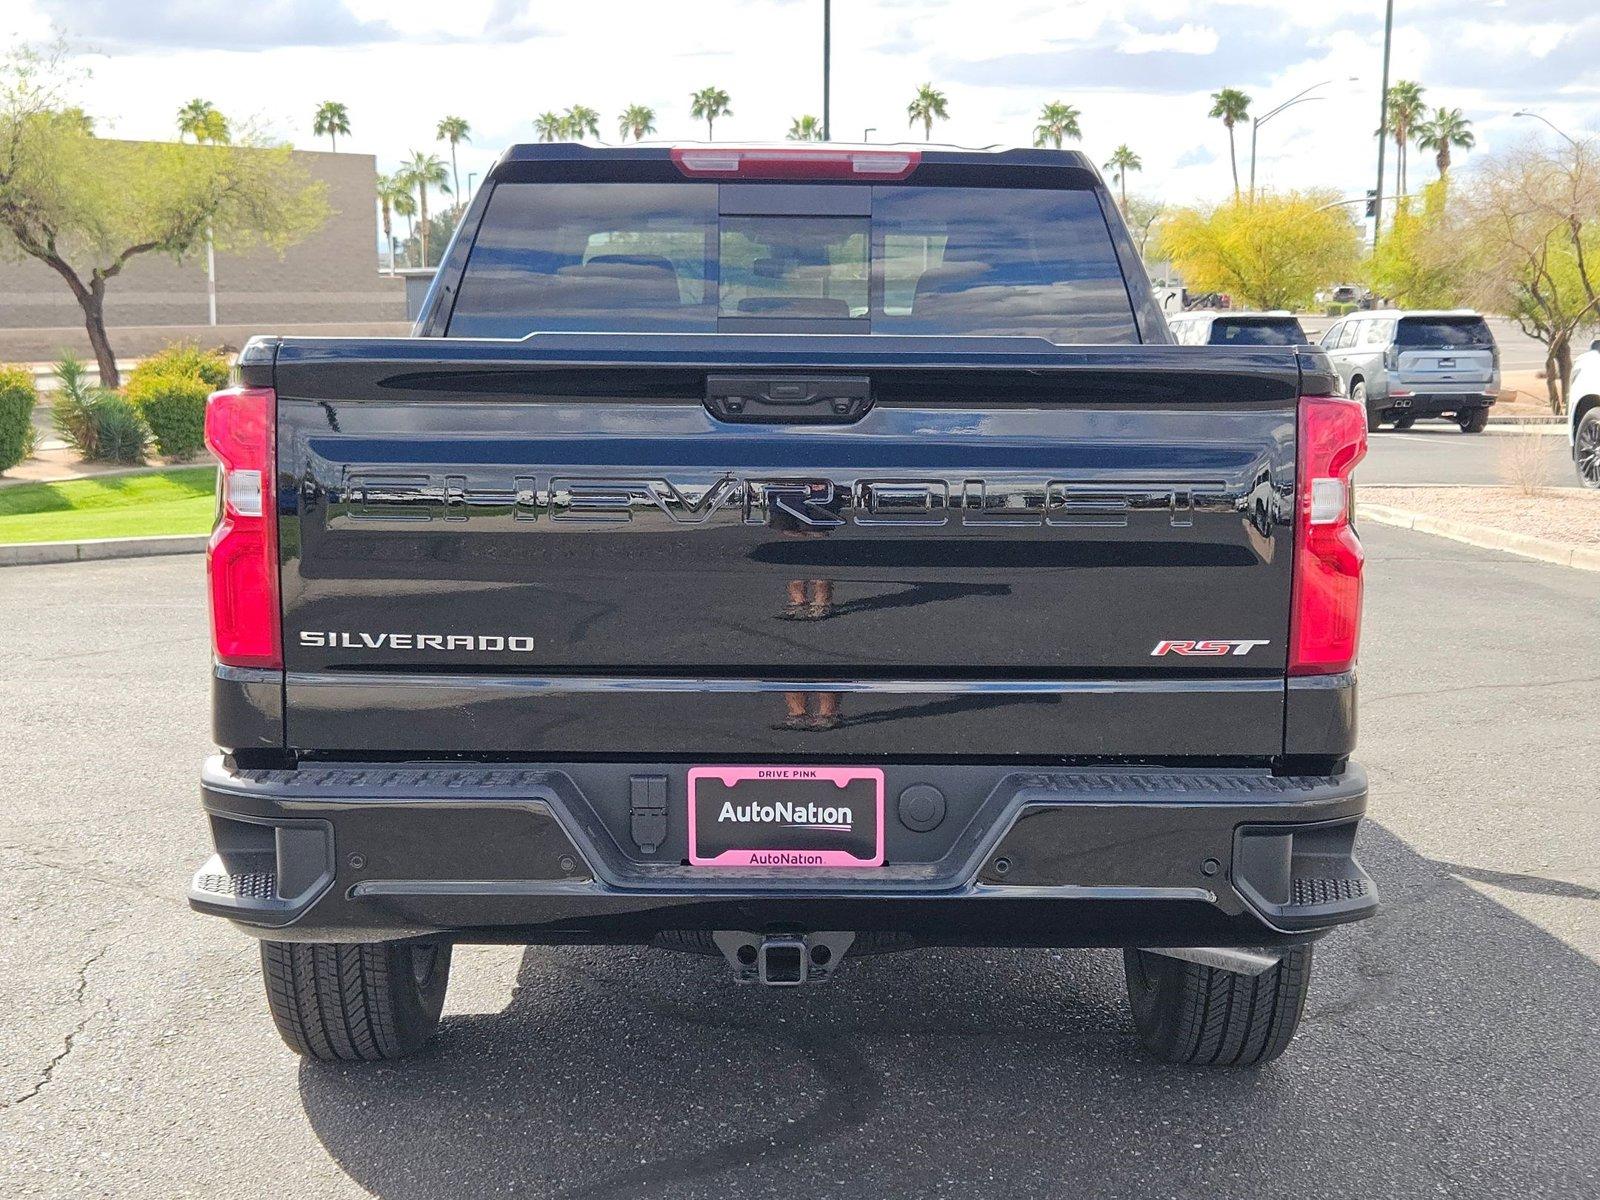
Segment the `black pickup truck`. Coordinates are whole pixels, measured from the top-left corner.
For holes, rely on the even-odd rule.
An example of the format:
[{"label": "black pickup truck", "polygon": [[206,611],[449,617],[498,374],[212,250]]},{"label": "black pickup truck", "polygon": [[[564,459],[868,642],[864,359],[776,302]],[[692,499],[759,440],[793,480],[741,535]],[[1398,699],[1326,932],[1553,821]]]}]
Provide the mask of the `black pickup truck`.
[{"label": "black pickup truck", "polygon": [[210,558],[215,756],[203,766],[202,797],[217,853],[194,874],[189,901],[258,937],[272,1017],[293,1049],[324,1060],[384,1059],[416,1049],[437,1026],[455,942],[647,944],[723,957],[738,981],[785,987],[829,980],[849,956],[931,946],[1122,947],[1135,1027],[1153,1053],[1184,1063],[1248,1066],[1283,1052],[1301,1015],[1315,938],[1375,911],[1375,888],[1351,853],[1368,791],[1352,753],[1363,556],[1351,522],[1351,472],[1365,450],[1365,418],[1312,346],[1175,346],[1111,196],[1079,153],[811,146],[595,149],[558,144],[508,150],[467,209],[411,338],[254,337],[240,354],[237,385],[211,398],[207,436],[222,465]]}]

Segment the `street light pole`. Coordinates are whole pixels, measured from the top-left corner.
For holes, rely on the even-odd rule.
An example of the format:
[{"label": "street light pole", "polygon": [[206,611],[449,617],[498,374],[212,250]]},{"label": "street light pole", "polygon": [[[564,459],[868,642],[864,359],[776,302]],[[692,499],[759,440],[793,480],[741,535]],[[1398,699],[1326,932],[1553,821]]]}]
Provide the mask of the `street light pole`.
[{"label": "street light pole", "polygon": [[1377,165],[1377,184],[1375,192],[1373,246],[1376,251],[1381,235],[1386,145],[1388,134],[1388,97],[1394,4],[1392,0],[1387,0],[1386,9],[1380,105],[1380,125],[1378,133],[1379,143]]},{"label": "street light pole", "polygon": [[[1318,213],[1336,208],[1358,204],[1370,203],[1370,197],[1362,196],[1333,201],[1322,205],[1311,211],[1314,213]],[[1398,195],[1393,195],[1385,198],[1397,202],[1404,197]]]},{"label": "street light pole", "polygon": [[[1260,126],[1289,108],[1301,103],[1325,98],[1309,94],[1336,83],[1334,79],[1311,85],[1258,118],[1252,119],[1252,131],[1250,155],[1249,192],[1252,203],[1255,197],[1256,183],[1257,132]],[[1351,76],[1347,82],[1356,82],[1358,77]]]},{"label": "street light pole", "polygon": [[473,191],[473,185],[477,172],[469,172],[468,179],[468,186],[466,199],[466,203],[470,204]]},{"label": "street light pole", "polygon": [[208,222],[205,235],[208,311],[208,324],[215,327],[218,323],[218,318],[214,240],[211,226]]},{"label": "street light pole", "polygon": [[1578,149],[1578,142],[1541,114],[1528,110],[1519,110],[1511,114],[1515,117],[1524,117],[1536,119],[1542,122],[1575,149]]},{"label": "street light pole", "polygon": [[831,0],[823,0],[823,96],[822,139],[826,141],[831,140],[831,83],[830,79],[831,59]]},{"label": "street light pole", "polygon": [[870,142],[870,134],[876,131],[876,127],[864,127],[862,143]]}]

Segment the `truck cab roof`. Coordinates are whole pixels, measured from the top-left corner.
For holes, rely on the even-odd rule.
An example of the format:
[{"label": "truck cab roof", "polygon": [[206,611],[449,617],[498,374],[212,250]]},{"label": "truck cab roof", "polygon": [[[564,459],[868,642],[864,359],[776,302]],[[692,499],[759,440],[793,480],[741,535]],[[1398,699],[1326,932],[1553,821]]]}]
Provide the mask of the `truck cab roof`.
[{"label": "truck cab roof", "polygon": [[1096,166],[1080,151],[991,146],[976,148],[923,143],[672,142],[596,147],[570,142],[513,144],[490,170],[487,183],[529,179],[586,181],[589,177],[642,182],[663,182],[688,178],[764,181],[895,182],[1021,187],[1040,186],[1046,178],[1071,186],[1104,186]]}]

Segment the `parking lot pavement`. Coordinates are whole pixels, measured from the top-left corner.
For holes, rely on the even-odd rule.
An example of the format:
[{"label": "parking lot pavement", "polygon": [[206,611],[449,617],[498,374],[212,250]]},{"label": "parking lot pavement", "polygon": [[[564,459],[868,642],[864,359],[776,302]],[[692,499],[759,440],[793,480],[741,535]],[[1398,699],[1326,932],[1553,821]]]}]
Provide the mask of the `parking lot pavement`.
[{"label": "parking lot pavement", "polygon": [[1373,527],[1359,755],[1373,776],[1373,810],[1362,852],[1385,897],[1381,916],[1320,944],[1308,1017],[1287,1057],[1255,1074],[1217,1075],[1153,1064],[1135,1048],[1114,953],[923,951],[850,961],[826,987],[778,994],[734,986],[714,961],[634,949],[462,949],[438,1046],[402,1066],[330,1068],[299,1063],[269,1029],[250,940],[185,908],[181,890],[206,848],[194,773],[207,748],[206,629],[196,557],[0,570],[6,653],[0,673],[7,750],[0,764],[0,963],[0,1196],[85,1196],[683,1196],[1594,1196],[1600,1193],[1600,1033],[1595,1016],[1600,987],[1600,721],[1596,720],[1600,602],[1588,574]]},{"label": "parking lot pavement", "polygon": [[[1370,485],[1443,484],[1508,485],[1516,480],[1522,463],[1533,461],[1541,464],[1541,486],[1580,487],[1564,426],[1524,427],[1492,426],[1482,434],[1464,434],[1451,422],[1425,421],[1404,432],[1386,428],[1370,435],[1368,454],[1357,470],[1357,482]],[[1531,457],[1523,447],[1531,441],[1536,445]]]}]

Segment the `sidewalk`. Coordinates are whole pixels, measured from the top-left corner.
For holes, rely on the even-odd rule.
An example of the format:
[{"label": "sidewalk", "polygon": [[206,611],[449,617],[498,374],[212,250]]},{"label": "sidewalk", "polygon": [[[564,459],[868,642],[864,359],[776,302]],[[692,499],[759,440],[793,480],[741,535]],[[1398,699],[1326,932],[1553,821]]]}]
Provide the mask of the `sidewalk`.
[{"label": "sidewalk", "polygon": [[1460,485],[1449,487],[1366,487],[1358,490],[1357,517],[1431,534],[1483,548],[1499,550],[1578,569],[1600,571],[1600,493],[1581,489],[1545,488],[1530,493],[1511,487],[1483,487]]},{"label": "sidewalk", "polygon": [[153,455],[146,466],[131,466],[124,464],[83,462],[60,440],[52,437],[41,441],[39,453],[10,469],[0,479],[0,488],[25,483],[54,483],[89,478],[150,473],[180,467],[205,466],[214,462],[209,453],[203,452],[185,463],[170,462]]}]

